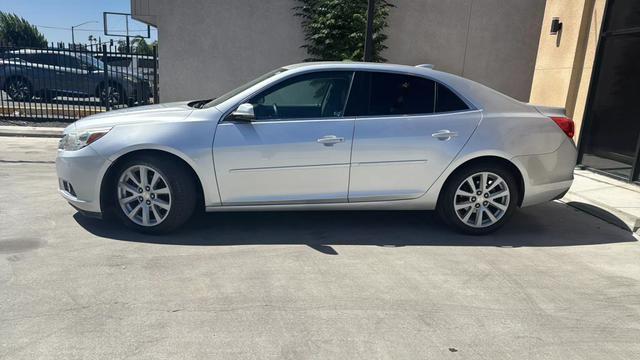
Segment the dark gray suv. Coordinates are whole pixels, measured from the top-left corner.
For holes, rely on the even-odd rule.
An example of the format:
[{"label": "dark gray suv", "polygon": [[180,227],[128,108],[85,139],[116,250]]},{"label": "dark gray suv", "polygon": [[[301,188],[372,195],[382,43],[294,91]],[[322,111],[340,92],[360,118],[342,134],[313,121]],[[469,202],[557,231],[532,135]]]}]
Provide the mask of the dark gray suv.
[{"label": "dark gray suv", "polygon": [[106,66],[106,71],[103,62],[93,57],[88,53],[60,50],[47,50],[24,49],[10,51],[4,54],[0,63],[0,89],[4,90],[13,101],[30,101],[34,96],[49,101],[57,96],[76,97],[98,97],[104,105],[108,99],[110,105],[123,104],[131,105],[149,103],[152,92],[148,81],[141,77],[128,72]]}]

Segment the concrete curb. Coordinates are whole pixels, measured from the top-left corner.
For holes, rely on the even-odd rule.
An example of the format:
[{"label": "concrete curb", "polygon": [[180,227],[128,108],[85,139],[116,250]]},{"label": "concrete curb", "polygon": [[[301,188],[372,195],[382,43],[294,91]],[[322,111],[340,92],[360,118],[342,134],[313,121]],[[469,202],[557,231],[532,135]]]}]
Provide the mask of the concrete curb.
[{"label": "concrete curb", "polygon": [[0,136],[8,136],[31,137],[42,137],[57,138],[62,137],[63,128],[49,127],[42,127],[20,126],[0,126]]},{"label": "concrete curb", "polygon": [[579,210],[583,211],[591,215],[599,218],[609,223],[631,232],[638,232],[640,226],[640,220],[637,216],[598,201],[584,197],[570,191],[560,201]]}]

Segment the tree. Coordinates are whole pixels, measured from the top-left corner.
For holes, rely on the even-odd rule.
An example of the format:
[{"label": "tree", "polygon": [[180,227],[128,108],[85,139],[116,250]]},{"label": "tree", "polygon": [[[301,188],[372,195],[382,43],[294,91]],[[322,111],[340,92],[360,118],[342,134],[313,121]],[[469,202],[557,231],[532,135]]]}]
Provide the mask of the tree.
[{"label": "tree", "polygon": [[[145,39],[141,37],[136,37],[130,41],[130,52],[135,54],[144,55],[153,55],[153,46],[157,46],[157,41],[155,41],[151,44],[147,43]],[[117,51],[122,53],[126,52],[126,40],[118,40],[117,45]]]},{"label": "tree", "polygon": [[[310,61],[345,60],[361,61],[363,57],[367,17],[367,0],[297,0],[303,4],[294,8],[295,15],[302,18],[302,25],[306,43],[302,47],[306,49],[310,57],[305,60]],[[385,61],[381,54],[386,47],[383,42],[388,38],[383,32],[388,25],[387,18],[392,4],[385,0],[375,0],[376,7],[373,30],[373,60],[377,62]]]},{"label": "tree", "polygon": [[0,43],[2,43],[10,46],[23,47],[46,47],[48,43],[46,38],[38,30],[35,26],[31,24],[23,18],[19,17],[15,14],[11,14],[0,11]]}]

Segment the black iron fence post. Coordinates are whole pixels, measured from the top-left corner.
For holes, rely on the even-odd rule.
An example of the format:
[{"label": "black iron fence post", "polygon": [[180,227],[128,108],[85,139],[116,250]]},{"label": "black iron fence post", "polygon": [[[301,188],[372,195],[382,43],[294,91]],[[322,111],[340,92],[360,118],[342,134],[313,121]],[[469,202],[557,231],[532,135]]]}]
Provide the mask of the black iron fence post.
[{"label": "black iron fence post", "polygon": [[373,61],[374,46],[373,41],[373,31],[375,12],[375,0],[368,0],[367,21],[366,25],[365,34],[364,54],[363,61],[368,62]]},{"label": "black iron fence post", "polygon": [[158,58],[157,47],[155,44],[153,47],[153,96],[154,104],[158,104],[159,102],[158,80]]},{"label": "black iron fence post", "polygon": [[109,85],[109,76],[107,63],[107,46],[103,44],[102,49],[102,61],[104,65],[104,84],[100,96],[104,92],[103,96],[105,104],[106,111],[110,111],[110,101],[111,93],[110,95],[111,88]]}]

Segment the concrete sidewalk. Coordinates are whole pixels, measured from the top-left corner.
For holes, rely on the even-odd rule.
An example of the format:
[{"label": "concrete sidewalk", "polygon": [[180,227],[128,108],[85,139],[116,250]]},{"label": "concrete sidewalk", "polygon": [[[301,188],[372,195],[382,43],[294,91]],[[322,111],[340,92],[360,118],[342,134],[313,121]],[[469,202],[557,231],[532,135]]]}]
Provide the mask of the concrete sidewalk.
[{"label": "concrete sidewalk", "polygon": [[575,170],[574,182],[570,190],[561,200],[567,204],[589,213],[613,224],[633,232],[639,231],[640,225],[640,187],[586,170]]}]

